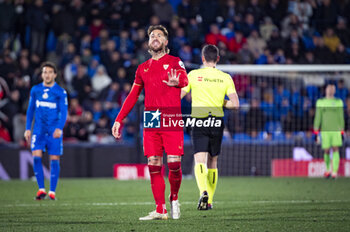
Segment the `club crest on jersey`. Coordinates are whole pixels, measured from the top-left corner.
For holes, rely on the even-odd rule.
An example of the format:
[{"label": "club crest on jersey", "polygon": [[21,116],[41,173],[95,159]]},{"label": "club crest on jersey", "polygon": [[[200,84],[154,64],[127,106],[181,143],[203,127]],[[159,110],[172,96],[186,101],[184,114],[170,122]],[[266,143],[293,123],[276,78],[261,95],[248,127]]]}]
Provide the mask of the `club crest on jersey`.
[{"label": "club crest on jersey", "polygon": [[149,68],[145,68],[144,71],[144,72],[148,72]]},{"label": "club crest on jersey", "polygon": [[167,70],[169,66],[169,64],[164,64],[163,67],[166,71]]},{"label": "club crest on jersey", "polygon": [[47,99],[48,98],[48,94],[46,92],[42,95],[43,99]]},{"label": "club crest on jersey", "polygon": [[180,67],[184,69],[185,69],[185,65],[184,64],[180,59],[179,63]]}]

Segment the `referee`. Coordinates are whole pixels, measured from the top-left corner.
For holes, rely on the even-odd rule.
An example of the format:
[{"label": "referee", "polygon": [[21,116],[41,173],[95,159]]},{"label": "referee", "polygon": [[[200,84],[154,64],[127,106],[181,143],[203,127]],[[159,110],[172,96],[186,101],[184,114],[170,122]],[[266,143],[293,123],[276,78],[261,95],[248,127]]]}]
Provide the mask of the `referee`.
[{"label": "referee", "polygon": [[[202,51],[202,60],[204,68],[193,70],[188,75],[189,84],[181,90],[181,98],[191,91],[192,99],[192,110],[191,117],[197,121],[192,129],[192,141],[195,153],[194,155],[195,163],[194,171],[199,191],[200,197],[197,209],[202,210],[212,209],[213,196],[215,192],[218,179],[217,161],[221,148],[224,127],[223,116],[224,118],[223,106],[231,109],[239,107],[239,101],[233,81],[230,75],[223,72],[215,68],[216,65],[219,60],[219,51],[217,47],[213,45],[205,45]],[[226,94],[230,100],[225,100]],[[214,121],[216,123],[209,123]]]}]

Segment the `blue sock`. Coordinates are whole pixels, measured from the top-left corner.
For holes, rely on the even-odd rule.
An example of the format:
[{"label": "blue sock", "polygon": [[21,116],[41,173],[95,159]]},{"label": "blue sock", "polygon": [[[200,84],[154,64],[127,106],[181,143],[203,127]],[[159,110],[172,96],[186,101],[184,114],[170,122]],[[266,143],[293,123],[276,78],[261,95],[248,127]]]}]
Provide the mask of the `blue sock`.
[{"label": "blue sock", "polygon": [[45,187],[44,182],[44,178],[42,162],[42,159],[43,158],[34,156],[34,160],[33,167],[34,173],[36,177],[37,182],[39,189],[44,189]]},{"label": "blue sock", "polygon": [[57,184],[59,178],[60,168],[60,161],[58,160],[51,160],[51,170],[50,187],[50,191],[55,192]]}]

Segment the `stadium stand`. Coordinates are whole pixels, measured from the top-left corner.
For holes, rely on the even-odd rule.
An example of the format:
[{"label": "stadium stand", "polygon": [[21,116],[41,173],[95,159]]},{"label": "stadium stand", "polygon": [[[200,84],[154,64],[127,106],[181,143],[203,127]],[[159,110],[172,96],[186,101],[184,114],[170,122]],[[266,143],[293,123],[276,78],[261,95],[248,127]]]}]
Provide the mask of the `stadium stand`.
[{"label": "stadium stand", "polygon": [[[110,133],[110,127],[131,87],[137,66],[149,58],[147,44],[146,30],[149,25],[161,23],[168,27],[170,32],[169,45],[171,54],[181,58],[189,71],[201,64],[200,49],[204,43],[212,43],[220,48],[221,64],[254,64],[258,65],[283,64],[350,64],[350,38],[349,19],[350,1],[311,0],[305,1],[281,1],[277,0],[265,1],[234,1],[148,0],[110,1],[100,0],[82,1],[6,0],[0,2],[0,143],[14,142],[26,146],[24,139],[19,135],[23,129],[23,114],[27,106],[30,87],[40,82],[40,72],[39,67],[42,61],[47,60],[55,62],[60,67],[60,77],[57,82],[69,92],[69,117],[65,129],[65,142],[87,141],[101,143],[116,143]],[[239,114],[228,114],[226,122],[230,137],[239,141],[254,140],[285,140],[304,132],[305,139],[309,139],[316,99],[323,95],[322,87],[311,85],[294,86],[279,78],[242,75],[233,75],[234,81],[242,103],[251,107],[246,111],[242,110]],[[132,141],[139,126],[138,110],[137,106],[129,116],[123,131],[125,140]],[[350,121],[350,99],[346,81],[338,79],[336,96],[344,101],[348,132]],[[309,123],[300,123],[302,117],[310,117]],[[233,120],[239,120],[239,125],[232,125]]]}]

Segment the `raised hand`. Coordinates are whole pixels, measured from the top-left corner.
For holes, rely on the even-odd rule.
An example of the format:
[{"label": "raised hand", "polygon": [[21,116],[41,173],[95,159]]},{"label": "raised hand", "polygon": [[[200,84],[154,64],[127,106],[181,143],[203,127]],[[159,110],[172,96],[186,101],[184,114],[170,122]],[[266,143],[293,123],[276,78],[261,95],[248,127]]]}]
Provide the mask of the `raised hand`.
[{"label": "raised hand", "polygon": [[179,82],[179,80],[180,72],[177,76],[176,70],[172,69],[171,68],[171,72],[168,72],[168,81],[163,80],[163,82],[167,84],[168,86],[173,87],[178,86]]}]

